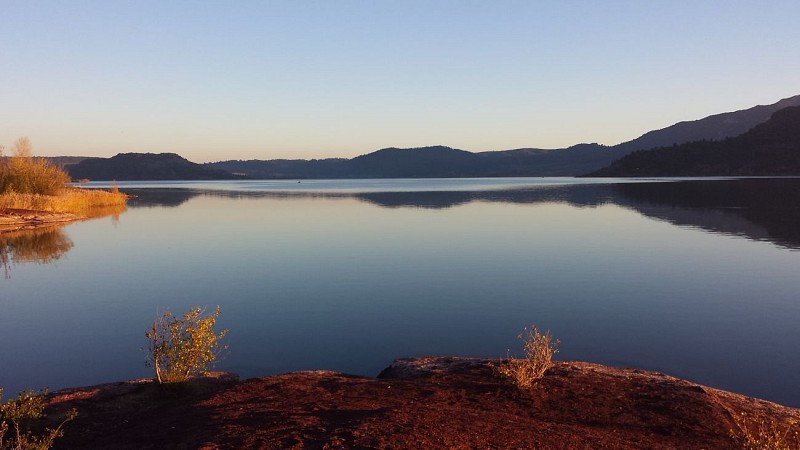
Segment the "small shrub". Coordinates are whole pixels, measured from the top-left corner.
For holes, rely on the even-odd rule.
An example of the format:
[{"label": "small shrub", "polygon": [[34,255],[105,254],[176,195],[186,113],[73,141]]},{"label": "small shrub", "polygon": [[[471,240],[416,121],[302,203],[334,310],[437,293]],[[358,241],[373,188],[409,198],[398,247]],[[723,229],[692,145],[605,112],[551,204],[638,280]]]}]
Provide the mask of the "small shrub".
[{"label": "small shrub", "polygon": [[16,141],[14,147],[14,155],[3,160],[2,180],[2,192],[13,192],[24,194],[57,195],[63,189],[70,180],[69,176],[64,170],[44,159],[33,157],[31,144],[28,138],[23,137]]},{"label": "small shrub", "polygon": [[219,341],[227,334],[227,329],[215,334],[213,327],[221,312],[218,305],[213,313],[204,315],[204,310],[199,307],[192,308],[181,318],[175,317],[168,311],[154,321],[151,329],[146,332],[146,336],[149,342],[147,365],[154,368],[157,382],[161,384],[183,382],[196,375],[201,375],[212,366],[226,347],[220,345]]},{"label": "small shrub", "polygon": [[542,378],[547,370],[553,365],[552,358],[554,354],[558,352],[557,347],[561,341],[554,340],[549,330],[543,334],[533,325],[529,329],[527,328],[517,337],[524,342],[525,357],[520,359],[509,357],[497,366],[497,371],[500,375],[511,379],[518,387],[527,388],[534,386],[538,380]]},{"label": "small shrub", "polygon": [[733,414],[733,419],[737,426],[737,429],[731,429],[729,432],[739,448],[750,450],[800,450],[800,428],[796,422],[788,426],[781,426],[772,420],[749,418],[745,412],[739,415]]},{"label": "small shrub", "polygon": [[[67,412],[66,416],[55,429],[46,428],[41,435],[34,434],[29,427],[31,423],[44,417],[44,413],[46,389],[37,393],[32,390],[21,392],[17,398],[0,404],[0,449],[26,450],[28,449],[43,450],[51,448],[55,440],[63,435],[63,425],[77,417],[77,411],[73,409]],[[7,441],[4,436],[10,431],[10,436]],[[2,389],[0,389],[0,399],[2,396]]]}]

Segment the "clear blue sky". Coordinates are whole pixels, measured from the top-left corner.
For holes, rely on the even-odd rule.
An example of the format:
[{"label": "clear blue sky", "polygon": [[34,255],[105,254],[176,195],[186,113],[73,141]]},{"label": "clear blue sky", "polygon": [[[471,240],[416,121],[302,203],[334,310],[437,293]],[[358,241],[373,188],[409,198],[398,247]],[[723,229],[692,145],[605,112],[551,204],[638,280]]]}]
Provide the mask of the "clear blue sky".
[{"label": "clear blue sky", "polygon": [[800,1],[431,1],[164,1],[0,0],[0,144],[9,147],[18,136],[29,136],[37,155],[111,156],[119,152],[177,152],[192,160],[350,157],[385,147],[409,147],[441,144],[472,151],[527,147],[558,148],[586,141],[612,145],[682,120],[769,103],[800,93]]}]

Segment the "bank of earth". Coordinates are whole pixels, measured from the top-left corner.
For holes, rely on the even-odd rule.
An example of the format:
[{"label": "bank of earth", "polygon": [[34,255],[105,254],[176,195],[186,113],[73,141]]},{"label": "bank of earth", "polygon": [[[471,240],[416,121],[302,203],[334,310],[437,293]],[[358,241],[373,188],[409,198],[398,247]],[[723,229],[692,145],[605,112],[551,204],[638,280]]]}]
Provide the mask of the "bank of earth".
[{"label": "bank of earth", "polygon": [[544,449],[741,448],[742,423],[765,424],[775,430],[794,432],[800,423],[800,410],[688,382],[659,373],[580,362],[557,362],[534,389],[521,389],[495,374],[492,360],[467,358],[435,357],[397,360],[375,379],[327,371],[298,372],[239,381],[233,374],[195,380],[181,387],[164,390],[148,379],[58,391],[49,396],[48,417],[55,422],[68,408],[77,408],[80,416],[66,426],[65,436],[57,441],[56,449],[102,448],[136,449],[189,448],[216,449],[262,448],[344,448],[540,448]]},{"label": "bank of earth", "polygon": [[15,231],[23,229],[31,229],[54,224],[63,224],[88,218],[73,213],[42,211],[22,209],[0,208],[0,232],[11,231]]}]

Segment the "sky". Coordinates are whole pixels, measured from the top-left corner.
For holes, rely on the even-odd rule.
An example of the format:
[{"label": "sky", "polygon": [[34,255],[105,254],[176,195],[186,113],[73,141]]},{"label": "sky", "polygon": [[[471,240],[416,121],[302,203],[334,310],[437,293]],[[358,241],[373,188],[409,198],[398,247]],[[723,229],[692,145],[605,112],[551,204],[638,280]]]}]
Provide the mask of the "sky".
[{"label": "sky", "polygon": [[518,1],[430,0],[298,1],[0,0],[0,144],[10,148],[18,137],[29,136],[35,155],[111,156],[123,152],[175,152],[195,162],[244,159],[352,157],[386,147],[444,145],[471,151],[523,148],[561,148],[587,141],[613,145],[677,122],[771,103],[800,93],[800,1],[784,1]]}]

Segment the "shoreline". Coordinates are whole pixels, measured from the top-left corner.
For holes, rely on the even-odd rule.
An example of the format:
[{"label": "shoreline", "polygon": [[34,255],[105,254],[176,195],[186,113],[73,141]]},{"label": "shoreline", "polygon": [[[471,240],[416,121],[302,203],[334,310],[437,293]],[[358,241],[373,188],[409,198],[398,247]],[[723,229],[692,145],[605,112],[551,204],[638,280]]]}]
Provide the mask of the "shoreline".
[{"label": "shoreline", "polygon": [[146,379],[61,390],[48,394],[48,416],[59,418],[70,408],[78,408],[79,417],[65,426],[65,435],[56,442],[56,448],[84,448],[90,446],[118,448],[389,448],[734,448],[744,432],[755,433],[759,423],[793,434],[800,426],[800,409],[700,385],[656,372],[571,361],[557,361],[535,388],[521,389],[495,374],[492,359],[448,357],[400,358],[373,378],[328,371],[304,371],[240,380],[232,373],[200,378],[180,386],[165,389]]},{"label": "shoreline", "polygon": [[53,225],[59,225],[87,219],[88,217],[72,213],[35,210],[26,209],[0,208],[0,233],[5,232],[32,229]]}]

